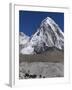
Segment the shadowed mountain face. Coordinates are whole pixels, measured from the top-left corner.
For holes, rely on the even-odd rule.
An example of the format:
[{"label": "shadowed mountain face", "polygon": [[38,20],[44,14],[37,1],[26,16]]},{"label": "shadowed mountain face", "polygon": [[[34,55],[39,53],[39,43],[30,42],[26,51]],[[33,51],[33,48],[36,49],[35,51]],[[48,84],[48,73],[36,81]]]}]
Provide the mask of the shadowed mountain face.
[{"label": "shadowed mountain face", "polygon": [[19,43],[20,47],[20,53],[23,54],[37,54],[47,51],[51,49],[57,48],[58,50],[62,50],[63,52],[64,48],[64,35],[62,31],[59,27],[55,22],[54,20],[53,20],[49,17],[48,17],[44,19],[41,23],[40,27],[38,28],[36,33],[30,37],[26,35],[22,32],[20,32],[20,45]]}]

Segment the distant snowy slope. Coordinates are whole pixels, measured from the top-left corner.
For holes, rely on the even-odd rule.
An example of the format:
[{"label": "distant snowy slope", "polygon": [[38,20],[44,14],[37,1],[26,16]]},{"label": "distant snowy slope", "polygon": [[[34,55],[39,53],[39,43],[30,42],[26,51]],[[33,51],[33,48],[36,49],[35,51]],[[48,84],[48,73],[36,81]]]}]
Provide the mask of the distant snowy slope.
[{"label": "distant snowy slope", "polygon": [[19,51],[21,52],[22,49],[26,47],[27,47],[27,42],[28,44],[29,40],[30,37],[26,35],[22,32],[20,32],[19,35]]},{"label": "distant snowy slope", "polygon": [[19,35],[19,44],[21,45],[22,43],[22,45],[26,44],[29,40],[30,37],[26,35],[22,32],[20,32]]}]

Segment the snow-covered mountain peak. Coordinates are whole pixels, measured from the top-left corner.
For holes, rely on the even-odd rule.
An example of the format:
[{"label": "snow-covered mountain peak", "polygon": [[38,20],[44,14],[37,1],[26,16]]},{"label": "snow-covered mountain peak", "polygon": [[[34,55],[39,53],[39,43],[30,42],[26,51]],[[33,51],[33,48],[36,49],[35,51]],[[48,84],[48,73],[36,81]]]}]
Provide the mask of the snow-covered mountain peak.
[{"label": "snow-covered mountain peak", "polygon": [[[49,29],[52,28],[52,30],[56,32],[59,28],[61,32],[62,31],[59,27],[58,25],[52,18],[48,17],[44,19],[41,23],[40,27],[48,27]],[[63,33],[62,32],[62,34],[63,34]]]},{"label": "snow-covered mountain peak", "polygon": [[[36,53],[34,52],[39,53],[40,53],[44,51],[48,50],[48,48],[53,48],[51,47],[57,48],[61,50],[65,49],[64,48],[64,35],[62,31],[58,25],[54,20],[49,17],[46,18],[41,22],[40,27],[39,26],[35,34],[30,37],[30,40],[29,37],[25,35],[22,33],[21,32],[21,37],[23,40],[24,41],[20,40],[24,43],[22,44],[25,44],[25,48],[22,49],[22,55],[23,53],[24,51],[24,55],[26,51],[26,54],[31,54]],[[27,48],[26,46],[27,44]],[[29,50],[29,53],[28,52]]]},{"label": "snow-covered mountain peak", "polygon": [[47,17],[41,22],[43,23],[44,22],[48,22],[46,23],[50,22],[54,23],[54,20],[52,18],[48,17]]},{"label": "snow-covered mountain peak", "polygon": [[33,45],[37,45],[36,44],[40,46],[44,44],[45,44],[45,46],[51,47],[55,47],[59,49],[63,49],[64,36],[62,31],[58,25],[56,24],[54,20],[49,17],[46,18],[42,21],[40,26],[37,31],[33,36],[31,40],[31,42]]}]

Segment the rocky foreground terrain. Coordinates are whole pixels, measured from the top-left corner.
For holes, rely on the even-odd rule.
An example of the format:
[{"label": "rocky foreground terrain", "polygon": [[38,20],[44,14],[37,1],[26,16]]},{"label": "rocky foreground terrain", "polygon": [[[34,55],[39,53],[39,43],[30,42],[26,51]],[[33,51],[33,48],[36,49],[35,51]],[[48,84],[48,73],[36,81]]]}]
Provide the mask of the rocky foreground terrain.
[{"label": "rocky foreground terrain", "polygon": [[43,78],[58,77],[63,77],[64,75],[64,56],[63,58],[64,54],[63,51],[55,51],[51,50],[53,51],[46,52],[42,54],[30,55],[20,55],[19,70],[19,78],[22,79],[37,78]]},{"label": "rocky foreground terrain", "polygon": [[22,62],[21,64],[20,62],[19,75],[19,79],[23,79],[36,78],[46,78],[59,77],[63,77],[64,75],[64,67],[63,63],[60,63],[56,62],[58,63],[46,62],[28,62],[30,63],[26,62]]}]

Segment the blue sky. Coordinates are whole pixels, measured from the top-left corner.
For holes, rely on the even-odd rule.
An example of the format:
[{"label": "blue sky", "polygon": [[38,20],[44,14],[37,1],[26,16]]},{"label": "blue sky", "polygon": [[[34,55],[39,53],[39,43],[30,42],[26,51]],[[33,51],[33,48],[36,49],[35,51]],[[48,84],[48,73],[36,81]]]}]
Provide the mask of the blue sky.
[{"label": "blue sky", "polygon": [[37,28],[39,28],[41,21],[47,17],[51,17],[59,26],[62,30],[64,33],[64,13],[59,12],[61,13],[57,12],[59,13],[55,12],[45,12],[31,11],[19,11],[19,30],[20,32],[24,32],[26,35],[30,36],[34,33],[36,32]]}]

